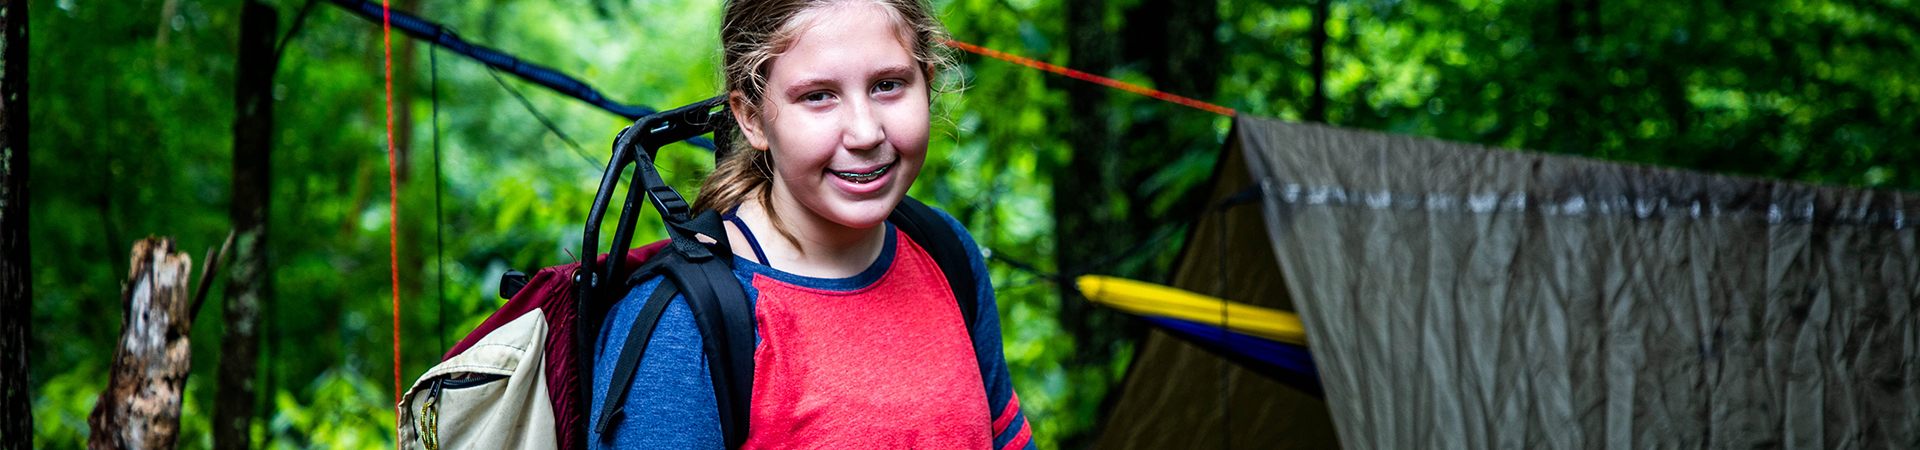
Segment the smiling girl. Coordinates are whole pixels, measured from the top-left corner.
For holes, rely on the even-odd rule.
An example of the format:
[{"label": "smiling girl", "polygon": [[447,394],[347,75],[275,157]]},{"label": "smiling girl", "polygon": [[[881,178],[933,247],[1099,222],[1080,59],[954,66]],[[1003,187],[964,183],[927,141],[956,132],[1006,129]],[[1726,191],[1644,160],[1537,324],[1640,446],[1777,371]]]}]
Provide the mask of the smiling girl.
[{"label": "smiling girl", "polygon": [[[1003,353],[992,287],[978,251],[966,251],[974,275],[976,318],[969,329],[946,278],[925,249],[886,220],[903,199],[927,158],[933,81],[946,66],[944,29],[922,0],[738,0],[727,3],[722,34],[726,89],[741,134],[703,185],[694,210],[724,213],[735,273],[754,305],[756,343],[746,448],[1031,448],[1030,429],[1014,395]],[[684,298],[675,296],[658,322],[626,396],[624,418],[605,432],[588,436],[593,448],[722,448],[721,427],[700,334]],[[664,279],[657,276],[639,284],[610,311],[597,345],[592,417],[599,417],[618,349],[644,303]],[[966,249],[978,248],[956,220],[940,212]]]}]

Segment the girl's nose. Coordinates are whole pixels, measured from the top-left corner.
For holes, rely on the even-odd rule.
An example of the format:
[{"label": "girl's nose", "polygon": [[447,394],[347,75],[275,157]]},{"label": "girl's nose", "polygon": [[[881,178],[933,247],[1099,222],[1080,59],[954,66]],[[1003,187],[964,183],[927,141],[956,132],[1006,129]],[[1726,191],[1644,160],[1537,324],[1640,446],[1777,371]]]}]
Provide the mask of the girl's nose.
[{"label": "girl's nose", "polygon": [[868,150],[878,147],[885,139],[885,133],[880,120],[877,109],[871,100],[862,99],[851,102],[850,107],[845,109],[847,114],[843,119],[843,146],[850,150]]}]

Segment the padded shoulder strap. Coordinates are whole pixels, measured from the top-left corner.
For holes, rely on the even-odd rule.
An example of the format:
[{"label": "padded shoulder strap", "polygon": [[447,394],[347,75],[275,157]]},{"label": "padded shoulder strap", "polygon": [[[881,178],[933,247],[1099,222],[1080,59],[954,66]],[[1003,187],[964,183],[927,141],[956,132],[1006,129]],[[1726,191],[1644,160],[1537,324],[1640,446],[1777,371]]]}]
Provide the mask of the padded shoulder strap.
[{"label": "padded shoulder strap", "polygon": [[905,197],[890,215],[890,221],[930,254],[945,276],[961,311],[970,335],[977,320],[978,298],[969,252],[977,252],[977,249],[967,248],[952,227],[932,208],[911,197]]},{"label": "padded shoulder strap", "polygon": [[754,370],[754,343],[755,337],[753,312],[744,290],[732,273],[730,266],[717,259],[709,259],[700,263],[681,265],[669,264],[663,269],[669,280],[677,284],[692,310],[695,323],[703,338],[703,347],[708,357],[709,374],[713,384],[726,448],[739,448],[746,439]]},{"label": "padded shoulder strap", "polygon": [[[726,448],[739,448],[746,440],[754,369],[755,324],[751,304],[738,280],[732,273],[731,253],[696,242],[690,235],[726,236],[717,230],[716,213],[707,210],[693,220],[669,225],[674,242],[673,250],[660,253],[641,267],[666,277],[644,306],[624,344],[610,384],[608,398],[593,426],[603,434],[620,417],[625,395],[651,336],[654,326],[675,294],[682,296],[692,311],[695,323],[701,335]],[[698,257],[682,250],[682,241],[699,247]],[[637,274],[629,279],[630,283],[645,278]]]}]

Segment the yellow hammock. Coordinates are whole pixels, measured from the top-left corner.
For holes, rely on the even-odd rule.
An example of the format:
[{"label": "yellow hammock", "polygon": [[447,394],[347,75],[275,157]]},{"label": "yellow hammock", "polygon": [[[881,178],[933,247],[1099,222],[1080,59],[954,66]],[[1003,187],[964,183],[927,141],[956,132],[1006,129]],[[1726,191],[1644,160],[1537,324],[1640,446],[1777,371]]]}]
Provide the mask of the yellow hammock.
[{"label": "yellow hammock", "polygon": [[1305,333],[1299,318],[1295,315],[1287,312],[1229,301],[1163,285],[1107,276],[1088,275],[1077,278],[1076,283],[1083,295],[1093,302],[1136,315],[1166,317],[1220,327],[1223,303],[1227,312],[1227,330],[1234,332],[1297,345],[1307,345]]}]

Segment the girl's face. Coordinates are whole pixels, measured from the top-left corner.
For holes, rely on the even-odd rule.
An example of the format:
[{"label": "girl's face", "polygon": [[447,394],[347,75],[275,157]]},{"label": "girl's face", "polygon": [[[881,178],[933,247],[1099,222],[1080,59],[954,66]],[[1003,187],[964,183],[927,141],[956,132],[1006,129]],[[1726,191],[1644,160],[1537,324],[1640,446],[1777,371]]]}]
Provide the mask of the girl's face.
[{"label": "girl's face", "polygon": [[771,201],[780,212],[806,214],[851,228],[865,228],[881,224],[906,193],[924,162],[929,136],[929,95],[926,75],[915,60],[893,18],[878,4],[849,2],[802,14],[803,28],[787,51],[772,61],[758,121],[742,120],[744,134],[753,147],[772,152],[774,171]]}]

